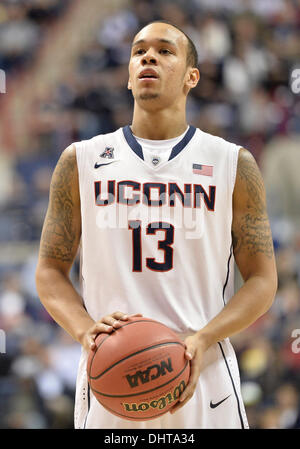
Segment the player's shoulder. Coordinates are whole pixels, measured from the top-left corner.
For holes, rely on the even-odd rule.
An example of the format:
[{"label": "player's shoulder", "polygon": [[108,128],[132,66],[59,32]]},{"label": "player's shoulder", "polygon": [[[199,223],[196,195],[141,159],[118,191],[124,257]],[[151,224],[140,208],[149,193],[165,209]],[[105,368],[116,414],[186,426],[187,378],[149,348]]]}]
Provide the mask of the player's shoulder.
[{"label": "player's shoulder", "polygon": [[114,141],[118,136],[120,134],[121,128],[120,128],[116,130],[108,133],[101,133],[90,138],[74,142],[73,144],[75,147],[82,146],[86,147],[98,145],[103,143],[104,140],[105,142]]},{"label": "player's shoulder", "polygon": [[197,127],[197,131],[196,135],[200,141],[201,138],[201,140],[203,145],[211,147],[215,147],[216,149],[223,150],[225,149],[230,150],[236,150],[242,147],[240,145],[225,138],[220,136],[209,133],[204,131]]},{"label": "player's shoulder", "polygon": [[74,144],[75,143],[72,143],[62,151],[58,160],[57,165],[70,164],[76,164],[76,148]]}]

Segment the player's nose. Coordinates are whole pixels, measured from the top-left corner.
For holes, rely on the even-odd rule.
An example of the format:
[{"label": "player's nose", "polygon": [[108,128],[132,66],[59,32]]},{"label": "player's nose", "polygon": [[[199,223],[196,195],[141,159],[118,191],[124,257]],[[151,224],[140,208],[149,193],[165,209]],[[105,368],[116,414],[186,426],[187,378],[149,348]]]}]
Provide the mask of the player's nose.
[{"label": "player's nose", "polygon": [[142,62],[143,65],[148,64],[155,64],[157,63],[157,59],[152,51],[150,49],[143,55]]}]

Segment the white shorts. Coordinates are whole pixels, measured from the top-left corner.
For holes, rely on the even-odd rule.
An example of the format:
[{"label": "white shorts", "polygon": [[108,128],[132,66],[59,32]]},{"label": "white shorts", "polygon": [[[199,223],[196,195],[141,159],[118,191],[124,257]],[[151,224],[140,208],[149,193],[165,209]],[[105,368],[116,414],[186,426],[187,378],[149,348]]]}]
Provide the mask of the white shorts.
[{"label": "white shorts", "polygon": [[93,394],[88,385],[86,371],[87,353],[83,351],[80,361],[76,388],[75,409],[75,428],[80,429],[179,429],[226,429],[235,428],[244,429],[249,428],[240,390],[240,379],[238,366],[234,350],[229,340],[227,339],[210,347],[205,353],[203,366],[194,395],[180,410],[174,414],[167,413],[160,417],[152,420],[140,422],[122,419],[112,414],[102,407]]}]

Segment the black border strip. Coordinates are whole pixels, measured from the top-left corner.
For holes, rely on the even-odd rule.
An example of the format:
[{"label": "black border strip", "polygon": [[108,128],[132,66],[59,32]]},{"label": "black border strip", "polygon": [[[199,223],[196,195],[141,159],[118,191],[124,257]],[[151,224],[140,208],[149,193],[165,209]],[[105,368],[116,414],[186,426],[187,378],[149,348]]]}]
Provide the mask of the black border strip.
[{"label": "black border strip", "polygon": [[226,358],[221,342],[218,342],[218,344],[221,350],[226,366],[230,377],[234,392],[236,398],[239,416],[240,417],[241,425],[242,429],[245,429],[240,407],[240,403],[239,399],[235,386],[232,375],[229,368]]}]

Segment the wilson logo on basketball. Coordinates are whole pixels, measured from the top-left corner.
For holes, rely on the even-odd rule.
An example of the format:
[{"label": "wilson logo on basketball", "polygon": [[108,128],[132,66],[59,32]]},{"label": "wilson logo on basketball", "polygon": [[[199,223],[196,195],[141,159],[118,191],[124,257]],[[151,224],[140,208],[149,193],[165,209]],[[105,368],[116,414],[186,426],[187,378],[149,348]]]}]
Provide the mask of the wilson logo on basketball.
[{"label": "wilson logo on basketball", "polygon": [[178,399],[186,387],[184,380],[182,380],[179,385],[174,388],[173,392],[170,392],[163,396],[150,402],[134,403],[123,403],[124,409],[128,412],[142,412],[146,411],[150,408],[155,409],[163,409],[174,401]]},{"label": "wilson logo on basketball", "polygon": [[162,361],[158,364],[152,365],[148,367],[145,371],[138,370],[135,374],[131,375],[126,375],[126,378],[131,388],[137,387],[139,384],[144,384],[156,379],[162,376],[166,375],[167,372],[172,372],[173,370],[171,359],[172,358],[168,358],[167,361]]}]

